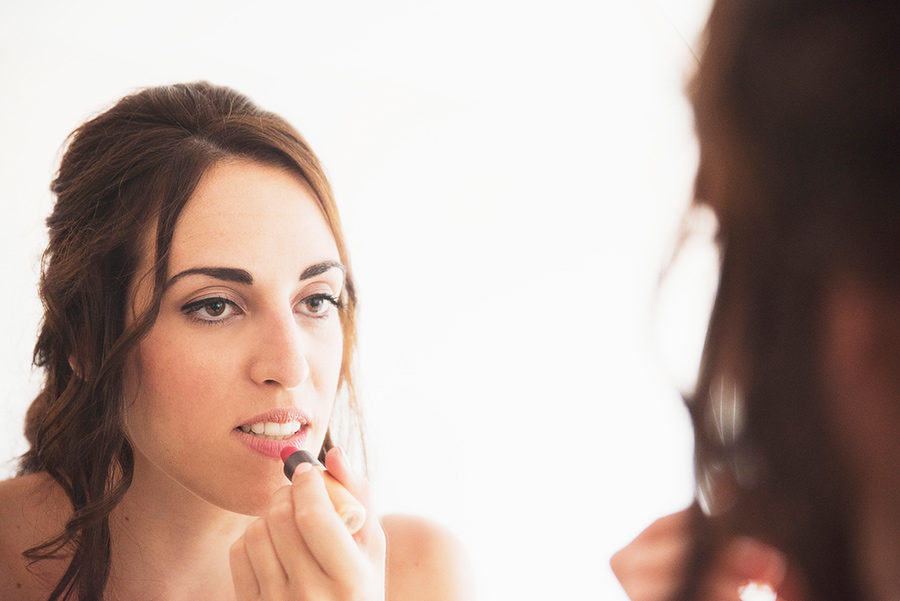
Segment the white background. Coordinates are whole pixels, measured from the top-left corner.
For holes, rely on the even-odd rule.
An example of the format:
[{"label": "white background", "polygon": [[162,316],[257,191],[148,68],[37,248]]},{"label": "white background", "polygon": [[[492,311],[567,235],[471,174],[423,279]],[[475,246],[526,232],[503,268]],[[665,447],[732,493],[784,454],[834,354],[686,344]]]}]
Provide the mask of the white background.
[{"label": "white background", "polygon": [[683,269],[680,292],[658,296],[658,280],[689,197],[696,152],[683,90],[708,0],[559,1],[538,3],[508,0],[400,1],[194,2],[54,2],[4,3],[0,11],[0,257],[3,284],[0,305],[0,462],[0,476],[13,474],[13,458],[25,450],[21,420],[39,381],[28,365],[40,314],[35,290],[45,217],[52,205],[48,187],[66,134],[128,91],[148,85],[199,79],[232,86],[294,123],[316,149],[331,179],[341,208],[361,298],[361,391],[369,425],[373,478],[381,511],[421,514],[448,525],[465,543],[473,560],[480,599],[624,599],[608,568],[608,557],[654,517],[685,505],[691,496],[690,431],[675,385],[688,382],[703,331],[710,270]]}]

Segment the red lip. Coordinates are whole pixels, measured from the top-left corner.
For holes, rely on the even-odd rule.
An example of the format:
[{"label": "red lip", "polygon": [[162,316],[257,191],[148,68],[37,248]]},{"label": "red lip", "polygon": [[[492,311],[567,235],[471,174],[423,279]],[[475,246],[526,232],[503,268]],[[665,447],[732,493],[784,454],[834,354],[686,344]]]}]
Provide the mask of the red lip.
[{"label": "red lip", "polygon": [[[280,440],[265,439],[252,434],[243,432],[239,428],[232,430],[232,434],[245,444],[252,450],[265,456],[280,459],[282,449],[289,446],[303,448],[308,431],[308,427],[304,427],[291,437]],[[276,421],[271,419],[259,421]]]}]

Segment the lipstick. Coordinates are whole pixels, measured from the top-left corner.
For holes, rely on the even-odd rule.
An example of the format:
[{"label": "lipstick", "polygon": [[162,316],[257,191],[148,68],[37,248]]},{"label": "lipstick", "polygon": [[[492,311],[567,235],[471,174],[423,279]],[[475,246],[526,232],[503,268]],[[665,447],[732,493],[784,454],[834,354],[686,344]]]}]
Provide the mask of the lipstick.
[{"label": "lipstick", "polygon": [[281,458],[284,463],[284,474],[290,481],[296,468],[301,463],[309,463],[322,471],[327,492],[334,507],[350,533],[354,534],[360,530],[366,519],[366,511],[363,505],[354,497],[347,490],[341,483],[327,472],[324,467],[309,452],[290,446],[285,446],[281,451]]}]

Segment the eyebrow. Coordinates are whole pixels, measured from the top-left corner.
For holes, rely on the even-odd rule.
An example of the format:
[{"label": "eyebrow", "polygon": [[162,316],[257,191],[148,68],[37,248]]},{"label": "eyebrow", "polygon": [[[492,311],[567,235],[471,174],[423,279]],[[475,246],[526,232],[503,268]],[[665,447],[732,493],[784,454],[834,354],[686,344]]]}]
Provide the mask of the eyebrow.
[{"label": "eyebrow", "polygon": [[[217,279],[249,285],[253,285],[253,277],[249,272],[243,269],[226,267],[197,267],[184,270],[174,275],[167,281],[165,288],[172,286],[177,280],[190,275],[203,275]],[[327,260],[311,265],[304,269],[299,278],[302,281],[322,274],[336,267],[346,275],[346,266],[336,261]]]},{"label": "eyebrow", "polygon": [[342,264],[336,261],[327,260],[312,265],[308,267],[301,273],[300,280],[305,280],[322,274],[333,268],[339,269],[346,276],[346,267]]},{"label": "eyebrow", "polygon": [[178,280],[186,276],[193,275],[203,275],[222,280],[235,282],[247,285],[252,285],[253,281],[252,275],[245,270],[236,268],[218,267],[198,267],[184,270],[171,277],[166,283],[165,288],[169,288]]}]

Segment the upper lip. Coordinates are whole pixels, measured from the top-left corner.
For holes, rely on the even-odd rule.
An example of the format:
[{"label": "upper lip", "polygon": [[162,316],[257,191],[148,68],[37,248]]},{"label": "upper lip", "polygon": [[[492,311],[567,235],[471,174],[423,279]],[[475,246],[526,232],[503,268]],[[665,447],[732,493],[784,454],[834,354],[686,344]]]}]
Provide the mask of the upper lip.
[{"label": "upper lip", "polygon": [[302,426],[308,425],[310,421],[309,417],[302,411],[293,407],[285,407],[272,409],[252,417],[240,423],[237,427],[244,426],[249,426],[253,424],[263,422],[284,423],[292,421],[300,422]]}]

